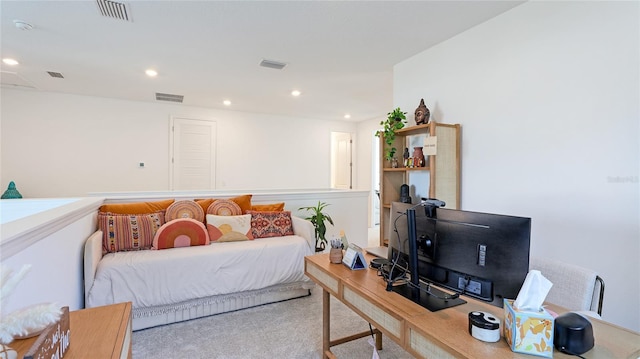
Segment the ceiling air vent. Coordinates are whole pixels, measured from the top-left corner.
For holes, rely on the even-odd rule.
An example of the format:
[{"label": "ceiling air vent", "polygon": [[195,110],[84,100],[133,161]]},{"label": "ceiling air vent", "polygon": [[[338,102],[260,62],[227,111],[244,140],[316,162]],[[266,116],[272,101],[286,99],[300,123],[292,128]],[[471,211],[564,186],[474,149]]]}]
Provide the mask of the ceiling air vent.
[{"label": "ceiling air vent", "polygon": [[156,93],[156,100],[161,101],[165,101],[181,103],[183,102],[184,95],[179,95],[162,93]]},{"label": "ceiling air vent", "polygon": [[51,77],[58,78],[64,78],[64,76],[60,73],[59,72],[47,71],[47,72]]},{"label": "ceiling air vent", "polygon": [[116,19],[128,21],[132,21],[130,17],[130,12],[127,4],[119,2],[107,0],[96,0],[99,9],[102,16],[108,17]]},{"label": "ceiling air vent", "polygon": [[262,59],[259,66],[275,69],[281,70],[288,64],[280,62],[272,60]]}]

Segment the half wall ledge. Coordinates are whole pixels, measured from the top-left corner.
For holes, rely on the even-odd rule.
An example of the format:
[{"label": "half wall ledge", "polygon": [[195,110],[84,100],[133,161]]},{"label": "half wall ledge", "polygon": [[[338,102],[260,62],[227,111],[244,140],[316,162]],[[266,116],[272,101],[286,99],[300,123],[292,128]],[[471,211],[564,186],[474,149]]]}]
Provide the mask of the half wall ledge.
[{"label": "half wall ledge", "polygon": [[0,200],[0,259],[4,260],[24,250],[32,245],[80,219],[97,211],[99,206],[103,204],[105,198],[97,197],[90,198],[83,197],[79,198],[48,198]]}]

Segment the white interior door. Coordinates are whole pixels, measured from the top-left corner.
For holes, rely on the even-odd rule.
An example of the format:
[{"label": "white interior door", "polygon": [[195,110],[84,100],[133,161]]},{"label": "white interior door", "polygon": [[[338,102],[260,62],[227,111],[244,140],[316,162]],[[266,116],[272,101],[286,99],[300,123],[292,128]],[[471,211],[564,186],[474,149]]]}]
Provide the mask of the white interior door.
[{"label": "white interior door", "polygon": [[216,131],[216,122],[211,121],[177,118],[171,118],[171,161],[170,165],[171,171],[171,182],[170,186],[172,190],[203,190],[215,188]]},{"label": "white interior door", "polygon": [[342,189],[352,189],[352,139],[350,133],[332,132],[332,145],[331,176],[331,188]]}]

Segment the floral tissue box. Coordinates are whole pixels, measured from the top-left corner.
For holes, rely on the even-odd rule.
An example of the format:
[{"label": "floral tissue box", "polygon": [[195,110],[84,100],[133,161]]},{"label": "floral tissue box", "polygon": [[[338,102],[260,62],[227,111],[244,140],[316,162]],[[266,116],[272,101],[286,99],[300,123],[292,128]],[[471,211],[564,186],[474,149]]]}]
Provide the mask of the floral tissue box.
[{"label": "floral tissue box", "polygon": [[520,311],[513,308],[513,300],[504,299],[504,336],[512,351],[520,353],[530,354],[549,358],[553,358],[553,351],[554,319],[549,312],[544,309],[540,312]]}]

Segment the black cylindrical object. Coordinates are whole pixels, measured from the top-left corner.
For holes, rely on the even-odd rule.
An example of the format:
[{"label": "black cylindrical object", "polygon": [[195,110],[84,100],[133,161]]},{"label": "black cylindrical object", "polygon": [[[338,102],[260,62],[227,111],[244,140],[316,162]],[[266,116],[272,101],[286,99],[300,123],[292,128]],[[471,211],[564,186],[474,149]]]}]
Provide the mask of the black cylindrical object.
[{"label": "black cylindrical object", "polygon": [[403,184],[400,188],[400,202],[404,203],[408,203],[411,204],[412,202],[411,198],[409,194],[409,187],[407,184]]}]

